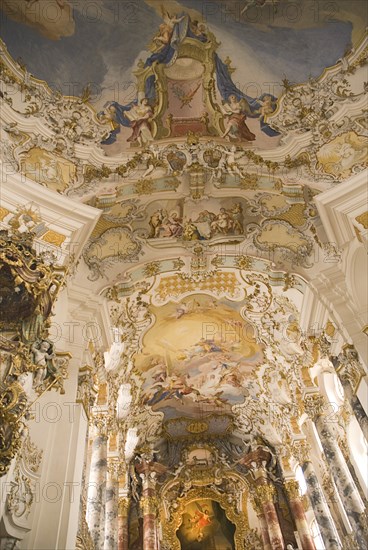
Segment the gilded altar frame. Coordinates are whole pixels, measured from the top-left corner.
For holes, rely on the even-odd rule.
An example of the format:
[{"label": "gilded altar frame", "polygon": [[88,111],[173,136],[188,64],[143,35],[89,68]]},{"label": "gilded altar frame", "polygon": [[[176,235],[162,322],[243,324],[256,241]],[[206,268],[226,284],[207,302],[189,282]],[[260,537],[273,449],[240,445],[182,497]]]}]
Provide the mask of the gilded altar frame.
[{"label": "gilded altar frame", "polygon": [[183,512],[185,508],[189,503],[199,499],[209,499],[218,503],[224,511],[227,517],[235,526],[234,541],[236,550],[246,550],[244,540],[249,528],[247,512],[246,508],[238,513],[228,501],[225,494],[220,494],[216,491],[208,487],[195,487],[189,491],[186,495],[177,499],[178,507],[172,515],[171,519],[167,519],[163,511],[161,513],[161,518],[163,538],[163,542],[172,550],[181,550],[181,544],[176,534],[181,524]]}]

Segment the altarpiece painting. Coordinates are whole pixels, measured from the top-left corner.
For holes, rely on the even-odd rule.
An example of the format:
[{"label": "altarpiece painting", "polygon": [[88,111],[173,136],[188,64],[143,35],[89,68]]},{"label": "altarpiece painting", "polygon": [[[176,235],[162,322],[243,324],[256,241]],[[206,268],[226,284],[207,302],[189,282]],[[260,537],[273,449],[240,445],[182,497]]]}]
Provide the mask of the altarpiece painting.
[{"label": "altarpiece painting", "polygon": [[217,502],[209,499],[193,500],[185,506],[182,516],[182,522],[177,532],[177,536],[180,540],[181,550],[235,550],[234,534],[235,530],[235,526],[226,516],[225,512]]}]

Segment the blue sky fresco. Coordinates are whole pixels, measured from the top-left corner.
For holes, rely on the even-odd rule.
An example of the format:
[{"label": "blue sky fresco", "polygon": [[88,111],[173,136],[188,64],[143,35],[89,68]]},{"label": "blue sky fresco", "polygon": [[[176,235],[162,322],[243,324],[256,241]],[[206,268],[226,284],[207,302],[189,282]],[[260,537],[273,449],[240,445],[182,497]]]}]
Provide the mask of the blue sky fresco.
[{"label": "blue sky fresco", "polygon": [[[12,20],[2,13],[0,34],[14,59],[22,58],[31,73],[66,94],[78,95],[87,83],[94,83],[95,87],[105,90],[105,94],[112,93],[117,82],[121,88],[128,90],[132,80],[131,71],[138,59],[148,57],[147,46],[158,29],[161,19],[157,10],[143,0],[128,3],[117,0],[102,0],[103,12],[96,22],[79,8],[74,9],[75,30],[74,35],[55,40],[51,40],[41,35],[38,30]],[[253,77],[257,81],[270,79],[280,82],[286,76],[291,82],[304,82],[310,75],[318,76],[325,67],[332,65],[341,57],[351,41],[352,23],[331,17],[319,21],[313,26],[302,24],[303,13],[294,25],[285,18],[277,17],[259,24],[252,24],[243,17],[224,15],[220,2],[211,2],[210,8],[197,0],[183,0],[180,5],[185,9],[193,9],[206,16],[207,25],[221,43],[219,53],[222,58],[229,54],[238,70],[234,78],[244,82],[251,82]]]}]

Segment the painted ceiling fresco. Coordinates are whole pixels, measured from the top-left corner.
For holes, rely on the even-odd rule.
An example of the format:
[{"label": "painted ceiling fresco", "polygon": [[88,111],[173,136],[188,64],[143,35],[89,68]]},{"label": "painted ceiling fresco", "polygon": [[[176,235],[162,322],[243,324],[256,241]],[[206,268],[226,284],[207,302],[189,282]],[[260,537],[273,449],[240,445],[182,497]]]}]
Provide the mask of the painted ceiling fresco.
[{"label": "painted ceiling fresco", "polygon": [[52,89],[66,95],[80,95],[93,105],[101,122],[110,126],[110,131],[106,130],[102,143],[107,154],[114,155],[129,147],[146,146],[159,139],[184,136],[191,132],[266,149],[276,147],[282,134],[268,123],[268,117],[277,109],[277,101],[286,86],[318,77],[326,66],[333,65],[349,50],[353,36],[360,33],[359,17],[363,2],[323,3],[317,7],[309,3],[291,6],[285,2],[240,3],[159,2],[147,0],[133,3],[101,1],[90,4],[57,0],[47,3],[47,8],[38,0],[30,4],[23,0],[2,3],[3,11],[1,33],[11,55],[27,68],[35,77],[46,81]]},{"label": "painted ceiling fresco", "polygon": [[[6,0],[2,1],[1,34],[1,157],[13,171],[49,190],[73,200],[74,207],[89,205],[101,213],[73,273],[74,282],[105,302],[117,339],[105,376],[128,395],[127,430],[139,426],[144,439],[156,446],[157,438],[215,437],[239,430],[244,434],[256,433],[272,444],[280,444],[297,433],[299,427],[284,420],[297,414],[303,388],[314,385],[307,372],[318,354],[313,337],[302,333],[299,325],[301,304],[308,285],[326,265],[339,264],[343,251],[327,238],[314,198],[367,168],[366,78],[367,46],[363,38],[365,3],[359,0],[327,2],[252,1],[174,2],[147,0],[140,2],[48,0],[46,13],[43,0]],[[40,212],[30,207],[15,211],[0,210],[0,223],[5,227],[28,225],[41,239],[47,234]],[[67,253],[68,239],[55,233],[48,237],[55,250]],[[210,520],[221,546],[230,540]],[[208,536],[204,526],[189,536]]]},{"label": "painted ceiling fresco", "polygon": [[200,412],[230,412],[233,404],[244,401],[244,395],[256,394],[259,388],[252,378],[253,373],[263,358],[262,350],[255,340],[252,327],[244,321],[238,311],[229,303],[216,302],[213,298],[195,294],[177,304],[170,304],[152,311],[156,318],[155,326],[150,330],[145,339],[142,352],[135,360],[136,367],[143,372],[144,380],[143,386],[144,396],[143,400],[155,410],[162,410],[168,418],[181,415],[185,409],[186,416],[197,417]]},{"label": "painted ceiling fresco", "polygon": [[[191,35],[204,39],[200,31],[213,33],[221,44],[219,54],[224,61],[230,54],[239,75],[234,79],[248,95],[258,96],[257,87],[267,82],[275,85],[269,91],[278,96],[282,90],[281,81],[284,76],[294,83],[306,81],[310,75],[316,78],[326,67],[334,64],[364,29],[365,6],[359,0],[318,3],[318,12],[313,2],[295,3],[291,6],[284,2],[265,2],[265,6],[245,8],[251,2],[199,2],[195,0],[179,2],[157,2],[152,0],[132,2],[101,0],[89,3],[66,0],[48,2],[47,9],[37,0],[30,6],[23,0],[4,0],[1,34],[13,57],[22,59],[34,76],[45,80],[66,95],[78,95],[88,83],[94,84],[103,95],[99,101],[115,100],[123,104],[133,100],[136,89],[132,73],[139,59],[146,61],[160,42],[158,38],[160,25],[164,24],[162,12],[180,17],[185,12],[190,18]],[[69,88],[74,82],[74,90]]]},{"label": "painted ceiling fresco", "polygon": [[[125,292],[122,284],[106,291],[110,306],[110,314],[114,324],[121,333],[125,350],[123,364],[119,352],[117,360],[136,400],[137,411],[140,421],[144,422],[144,410],[149,411],[150,425],[161,424],[168,438],[182,438],[199,435],[212,436],[230,433],[234,428],[234,410],[237,425],[247,432],[256,427],[263,436],[274,443],[280,442],[276,431],[282,426],[282,411],[292,409],[293,395],[298,394],[303,378],[303,369],[313,358],[313,342],[305,339],[299,327],[298,292],[291,291],[282,295],[270,278],[259,273],[248,274],[241,269],[232,281],[229,271],[220,270],[207,277],[207,285],[201,286],[200,277],[196,283],[182,275],[149,277],[153,284],[140,285],[141,289],[124,297]],[[262,416],[269,403],[273,405],[267,420]],[[112,361],[108,368],[113,372],[115,367]],[[166,283],[166,294],[161,290]]]}]

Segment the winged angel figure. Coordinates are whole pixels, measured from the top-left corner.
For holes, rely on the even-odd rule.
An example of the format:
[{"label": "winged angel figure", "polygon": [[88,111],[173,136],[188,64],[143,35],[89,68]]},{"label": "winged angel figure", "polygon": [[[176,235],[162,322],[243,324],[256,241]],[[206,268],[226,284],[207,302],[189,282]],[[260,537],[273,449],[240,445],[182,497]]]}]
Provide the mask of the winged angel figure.
[{"label": "winged angel figure", "polygon": [[211,516],[209,510],[203,507],[202,507],[200,503],[196,501],[195,504],[197,509],[193,515],[187,514],[187,528],[191,529],[195,533],[196,539],[198,542],[203,540],[205,536],[205,528],[211,525],[213,520],[213,516]]},{"label": "winged angel figure", "polygon": [[159,32],[154,36],[152,44],[150,46],[151,51],[156,52],[161,51],[165,46],[169,45],[172,39],[174,31],[175,26],[183,20],[185,16],[178,17],[175,15],[171,15],[161,6],[161,12],[163,23],[159,27]]}]

